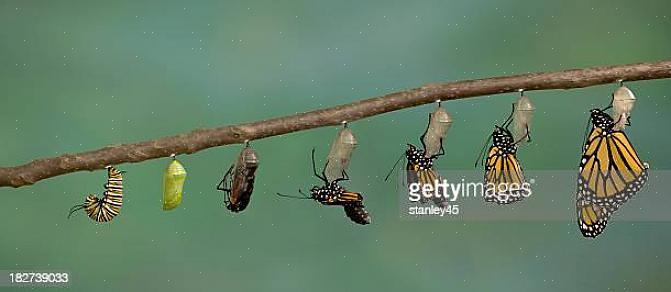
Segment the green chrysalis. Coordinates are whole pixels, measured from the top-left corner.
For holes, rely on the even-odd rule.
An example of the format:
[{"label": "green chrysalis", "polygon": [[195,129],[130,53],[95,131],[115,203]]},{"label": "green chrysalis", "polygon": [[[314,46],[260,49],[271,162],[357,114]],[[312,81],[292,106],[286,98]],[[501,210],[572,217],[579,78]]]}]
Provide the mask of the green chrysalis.
[{"label": "green chrysalis", "polygon": [[173,157],[173,159],[164,172],[163,181],[163,202],[162,206],[163,210],[171,210],[179,206],[182,200],[183,188],[187,173],[182,164]]}]

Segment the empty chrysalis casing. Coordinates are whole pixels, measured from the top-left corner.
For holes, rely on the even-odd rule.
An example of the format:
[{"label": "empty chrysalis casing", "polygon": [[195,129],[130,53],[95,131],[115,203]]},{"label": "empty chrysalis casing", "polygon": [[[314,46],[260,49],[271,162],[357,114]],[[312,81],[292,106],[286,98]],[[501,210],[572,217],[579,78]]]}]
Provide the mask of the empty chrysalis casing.
[{"label": "empty chrysalis casing", "polygon": [[245,210],[250,201],[254,186],[255,176],[255,172],[259,165],[259,161],[257,153],[250,147],[246,146],[240,153],[236,162],[229,170],[224,177],[218,188],[219,190],[224,191],[224,201],[227,209],[233,212],[239,212]]},{"label": "empty chrysalis casing", "polygon": [[163,193],[162,206],[163,210],[171,210],[179,206],[182,200],[183,188],[187,173],[185,169],[181,163],[175,159],[174,159],[164,171],[163,182]]},{"label": "empty chrysalis casing", "polygon": [[350,128],[342,128],[337,134],[331,146],[330,152],[327,157],[328,161],[325,171],[326,178],[330,181],[343,177],[343,171],[345,171],[350,163],[352,154],[358,143],[355,136]]},{"label": "empty chrysalis casing", "polygon": [[613,94],[613,98],[612,102],[613,110],[613,114],[612,118],[616,123],[614,127],[615,130],[623,130],[626,125],[628,125],[629,120],[630,116],[635,104],[636,98],[634,94],[630,89],[623,85],[622,84]]},{"label": "empty chrysalis casing", "polygon": [[425,155],[428,157],[438,154],[440,152],[441,146],[447,136],[448,131],[453,121],[452,117],[449,114],[441,105],[434,112],[430,114],[429,123],[425,133],[423,136],[422,140],[426,148],[425,151],[426,151]]},{"label": "empty chrysalis casing", "polygon": [[526,143],[530,134],[531,128],[531,123],[535,109],[535,105],[531,101],[526,95],[522,94],[514,104],[513,120],[512,122],[513,126],[512,131],[514,141],[519,141],[518,144],[520,146]]}]

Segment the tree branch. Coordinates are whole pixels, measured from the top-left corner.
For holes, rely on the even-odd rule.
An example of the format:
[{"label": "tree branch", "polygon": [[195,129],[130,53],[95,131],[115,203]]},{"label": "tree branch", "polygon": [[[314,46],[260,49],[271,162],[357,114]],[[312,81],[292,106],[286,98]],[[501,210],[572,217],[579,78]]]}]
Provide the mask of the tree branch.
[{"label": "tree branch", "polygon": [[343,121],[353,121],[372,116],[432,102],[438,100],[451,100],[477,96],[505,93],[523,89],[527,91],[538,90],[579,88],[614,82],[618,80],[630,81],[671,78],[671,61],[662,61],[627,65],[598,67],[543,73],[537,73],[444,83],[430,84],[417,88],[337,106],[288,116],[253,122],[207,129],[198,129],[188,133],[130,144],[114,145],[87,152],[60,155],[56,157],[39,159],[20,166],[0,168],[0,187],[19,187],[32,184],[44,179],[78,171],[102,169],[107,165],[115,165],[123,163],[132,163],[169,156],[173,154],[189,154],[213,147],[226,145],[320,127],[337,125]]}]

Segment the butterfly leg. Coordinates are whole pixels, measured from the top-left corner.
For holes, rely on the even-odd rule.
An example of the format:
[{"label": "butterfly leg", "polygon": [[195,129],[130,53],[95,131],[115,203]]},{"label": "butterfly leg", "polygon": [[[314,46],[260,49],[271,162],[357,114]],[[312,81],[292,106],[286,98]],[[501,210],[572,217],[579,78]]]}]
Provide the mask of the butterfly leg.
[{"label": "butterfly leg", "polygon": [[224,191],[229,191],[231,190],[226,188],[226,183],[233,170],[234,166],[235,165],[231,165],[227,172],[225,174],[223,178],[219,184],[217,186],[217,190]]},{"label": "butterfly leg", "polygon": [[315,154],[315,148],[313,148],[312,151],[311,155],[312,165],[314,175],[325,183],[328,184],[328,180],[326,179],[325,172],[326,167],[328,164],[328,159],[327,161],[321,175],[319,174],[318,173],[316,169]]},{"label": "butterfly leg", "polygon": [[443,145],[443,138],[440,138],[440,148],[438,153],[430,157],[430,159],[434,159],[438,157],[442,156],[446,154]]},{"label": "butterfly leg", "polygon": [[343,170],[341,176],[342,174],[342,177],[335,180],[335,182],[344,181],[346,181],[350,179],[348,175],[345,170]]}]

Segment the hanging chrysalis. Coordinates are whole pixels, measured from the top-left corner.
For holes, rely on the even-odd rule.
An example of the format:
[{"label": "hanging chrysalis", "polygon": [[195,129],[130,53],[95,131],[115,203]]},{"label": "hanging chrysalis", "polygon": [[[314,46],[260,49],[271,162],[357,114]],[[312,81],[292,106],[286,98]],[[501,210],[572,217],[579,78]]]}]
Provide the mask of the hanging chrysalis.
[{"label": "hanging chrysalis", "polygon": [[433,113],[429,114],[429,122],[425,132],[421,139],[425,147],[425,156],[430,157],[440,153],[442,145],[447,135],[447,133],[452,124],[453,120],[449,114],[441,105],[440,101],[438,101],[438,107]]},{"label": "hanging chrysalis", "polygon": [[174,209],[182,203],[183,188],[187,173],[182,164],[176,159],[174,153],[172,156],[172,160],[164,172],[163,177],[163,189],[162,208],[166,211]]},{"label": "hanging chrysalis", "polygon": [[613,108],[613,118],[615,122],[614,130],[623,130],[626,125],[629,125],[629,121],[631,113],[633,109],[636,98],[634,94],[630,89],[625,86],[620,81],[620,86],[613,94],[612,104]]},{"label": "hanging chrysalis", "polygon": [[520,96],[514,105],[513,122],[513,127],[512,132],[514,140],[519,144],[516,146],[521,146],[530,141],[530,135],[531,123],[535,109],[536,109],[534,105],[528,97],[524,95],[524,91],[521,90]]},{"label": "hanging chrysalis", "polygon": [[249,145],[247,140],[246,145],[241,151],[235,164],[230,167],[216,189],[224,192],[224,201],[226,208],[233,212],[239,212],[245,210],[250,201],[253,190],[255,177],[255,172],[259,165],[259,160],[257,154]]},{"label": "hanging chrysalis", "polygon": [[335,138],[332,143],[330,151],[327,157],[327,162],[325,170],[326,178],[330,181],[343,177],[343,173],[349,165],[352,154],[358,143],[351,129],[347,127],[347,122],[343,122],[344,127],[337,133]]}]

